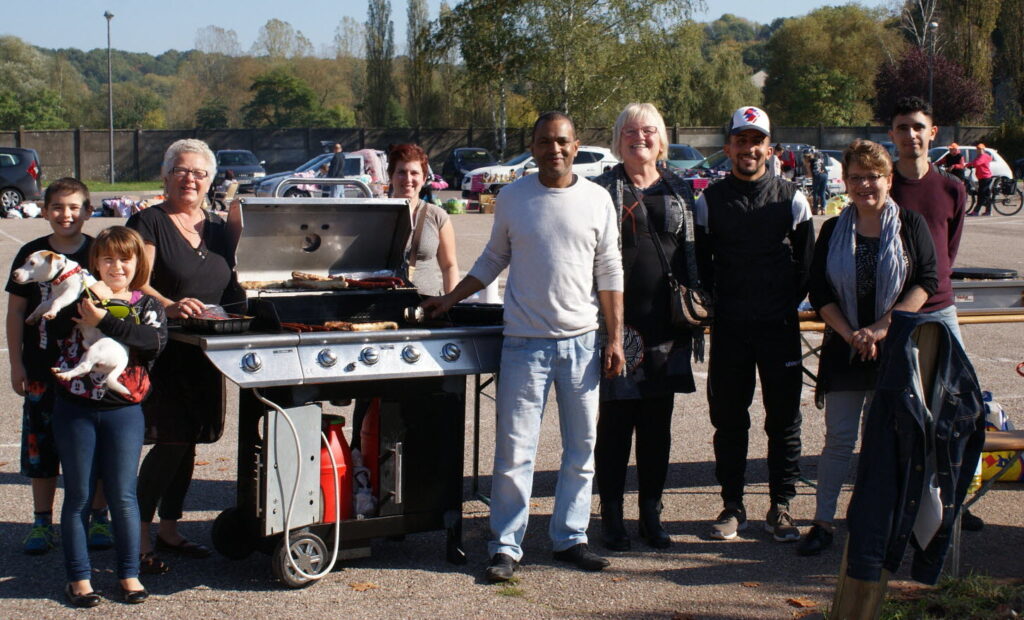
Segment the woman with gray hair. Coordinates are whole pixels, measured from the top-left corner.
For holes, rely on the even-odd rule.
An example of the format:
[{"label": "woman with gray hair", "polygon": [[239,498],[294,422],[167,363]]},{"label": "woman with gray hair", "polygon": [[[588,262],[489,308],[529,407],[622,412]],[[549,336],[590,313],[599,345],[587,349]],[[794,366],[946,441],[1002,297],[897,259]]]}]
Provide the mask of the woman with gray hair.
[{"label": "woman with gray hair", "polygon": [[[162,169],[166,201],[133,215],[126,224],[141,234],[152,270],[148,285],[141,290],[163,303],[168,318],[185,318],[202,313],[207,303],[225,305],[242,300],[234,275],[233,245],[224,220],[202,208],[216,169],[216,157],[205,142],[191,138],[173,142],[165,153]],[[140,467],[137,492],[142,524],[142,573],[155,574],[166,572],[170,567],[154,554],[149,529],[158,505],[160,520],[155,549],[190,557],[205,557],[211,554],[206,546],[186,540],[178,531],[178,520],[182,517],[183,503],[192,478],[196,444],[216,442],[222,433],[224,421],[221,408],[223,384],[219,373],[203,372],[207,366],[201,350],[170,341],[151,372],[153,390],[143,408],[146,420],[146,443],[155,444]]]},{"label": "woman with gray hair", "polygon": [[675,393],[692,393],[695,389],[690,363],[694,333],[672,329],[670,319],[669,270],[679,282],[697,286],[693,246],[693,196],[688,184],[664,166],[668,147],[665,123],[656,108],[648,103],[631,103],[620,113],[614,127],[612,151],[622,162],[593,181],[608,189],[618,215],[625,284],[624,290],[626,373],[622,376],[603,380],[595,453],[596,481],[600,496],[604,546],[613,550],[629,550],[630,540],[623,521],[625,481],[633,434],[636,433],[636,458],[639,486],[639,534],[652,548],[667,548],[672,541],[660,522],[663,490],[667,474],[671,441],[670,431]]}]

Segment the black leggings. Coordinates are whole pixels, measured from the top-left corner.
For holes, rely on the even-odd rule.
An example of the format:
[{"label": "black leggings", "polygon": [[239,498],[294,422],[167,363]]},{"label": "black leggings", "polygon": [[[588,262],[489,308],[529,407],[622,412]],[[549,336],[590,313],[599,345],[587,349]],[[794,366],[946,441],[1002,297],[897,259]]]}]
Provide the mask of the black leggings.
[{"label": "black leggings", "polygon": [[152,522],[158,506],[161,520],[180,520],[183,514],[183,504],[193,476],[196,444],[158,444],[153,447],[145,458],[139,471],[137,493],[141,522],[146,523]]},{"label": "black leggings", "polygon": [[671,439],[670,432],[674,394],[645,399],[608,401],[600,403],[595,452],[595,475],[602,506],[612,506],[623,502],[626,476],[634,430],[636,434],[636,457],[640,503],[660,501],[667,476]]}]

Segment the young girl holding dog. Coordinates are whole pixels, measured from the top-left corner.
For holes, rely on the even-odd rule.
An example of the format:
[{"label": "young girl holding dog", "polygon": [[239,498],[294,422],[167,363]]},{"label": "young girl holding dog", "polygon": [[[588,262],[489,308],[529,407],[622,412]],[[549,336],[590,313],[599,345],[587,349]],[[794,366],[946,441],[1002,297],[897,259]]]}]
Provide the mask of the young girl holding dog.
[{"label": "young girl holding dog", "polygon": [[[59,313],[50,326],[51,335],[60,341],[60,358],[54,372],[58,388],[53,417],[54,435],[64,472],[65,494],[61,517],[61,528],[68,584],[64,592],[70,604],[81,607],[97,606],[101,600],[92,587],[83,515],[98,477],[103,479],[111,513],[122,599],[127,603],[142,603],[149,595],[139,581],[139,513],[136,495],[137,471],[143,441],[144,419],[140,404],[150,391],[149,368],[164,347],[167,336],[166,319],[161,302],[138,291],[149,279],[150,267],[141,238],[135,231],[116,225],[99,232],[88,254],[90,270],[111,289],[110,299],[100,300],[89,294]],[[124,389],[110,389],[102,372],[95,371],[75,377],[61,378],[61,374],[78,366],[86,350],[83,334],[93,328],[127,348],[129,364],[117,381]]]}]

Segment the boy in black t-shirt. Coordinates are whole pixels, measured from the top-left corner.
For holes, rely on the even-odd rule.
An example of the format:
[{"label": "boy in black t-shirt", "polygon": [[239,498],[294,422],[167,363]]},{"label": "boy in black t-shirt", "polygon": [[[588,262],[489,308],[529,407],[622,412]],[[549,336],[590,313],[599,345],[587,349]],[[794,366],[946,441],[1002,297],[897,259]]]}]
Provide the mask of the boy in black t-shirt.
[{"label": "boy in black t-shirt", "polygon": [[[59,460],[50,425],[53,402],[52,375],[50,369],[57,360],[57,344],[46,336],[46,318],[33,325],[26,325],[25,319],[51,292],[51,283],[16,283],[10,275],[5,289],[9,295],[6,329],[11,371],[11,384],[15,392],[24,397],[21,457],[21,473],[31,479],[35,519],[29,534],[25,537],[23,551],[33,555],[45,553],[58,542],[58,529],[52,525],[52,508],[59,469]],[[88,264],[88,252],[92,238],[82,233],[82,228],[91,213],[88,188],[77,179],[63,178],[50,184],[46,189],[42,214],[50,223],[53,233],[29,242],[20,249],[13,261],[11,272],[23,265],[29,255],[40,250],[48,250],[62,254],[84,266]],[[91,548],[105,548],[112,544],[102,493],[97,489],[89,540]]]}]

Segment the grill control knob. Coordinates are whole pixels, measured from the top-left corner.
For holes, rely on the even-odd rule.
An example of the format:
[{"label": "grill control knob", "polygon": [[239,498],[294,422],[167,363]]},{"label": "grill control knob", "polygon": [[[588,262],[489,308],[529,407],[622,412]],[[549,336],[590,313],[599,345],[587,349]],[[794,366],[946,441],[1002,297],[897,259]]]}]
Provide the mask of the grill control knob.
[{"label": "grill control knob", "polygon": [[373,347],[364,347],[359,354],[359,360],[366,365],[375,365],[379,360],[379,352]]},{"label": "grill control knob", "polygon": [[461,349],[454,343],[447,343],[442,348],[441,355],[444,360],[450,362],[456,362],[461,356]]},{"label": "grill control knob", "polygon": [[401,356],[404,361],[411,364],[416,363],[420,358],[420,353],[417,348],[411,345],[407,345],[402,349]]},{"label": "grill control knob", "polygon": [[326,348],[319,352],[316,359],[318,364],[326,368],[334,366],[337,362],[337,356],[330,349]]},{"label": "grill control knob", "polygon": [[259,371],[262,367],[263,363],[259,355],[254,352],[244,354],[241,360],[241,368],[246,372],[253,373]]}]

